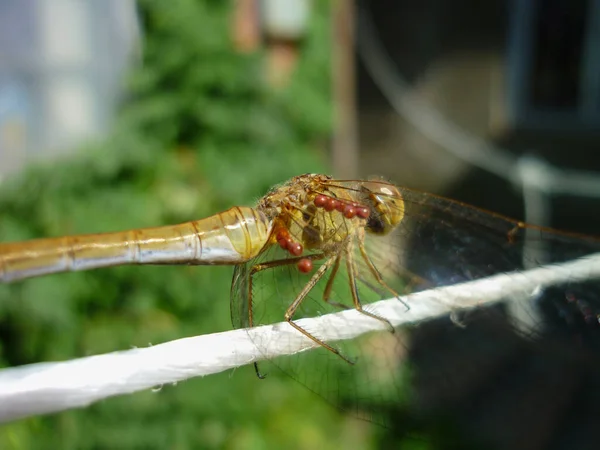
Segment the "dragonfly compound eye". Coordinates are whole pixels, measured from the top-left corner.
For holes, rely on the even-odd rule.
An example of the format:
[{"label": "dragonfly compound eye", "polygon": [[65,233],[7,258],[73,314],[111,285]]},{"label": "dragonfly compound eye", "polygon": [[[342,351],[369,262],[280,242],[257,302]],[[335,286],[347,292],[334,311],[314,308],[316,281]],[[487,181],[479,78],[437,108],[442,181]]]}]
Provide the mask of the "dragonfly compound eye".
[{"label": "dragonfly compound eye", "polygon": [[368,194],[367,200],[372,211],[367,223],[367,230],[375,234],[387,234],[397,226],[402,220],[404,216],[404,202],[402,196],[396,187],[387,183],[369,182],[364,184]]}]

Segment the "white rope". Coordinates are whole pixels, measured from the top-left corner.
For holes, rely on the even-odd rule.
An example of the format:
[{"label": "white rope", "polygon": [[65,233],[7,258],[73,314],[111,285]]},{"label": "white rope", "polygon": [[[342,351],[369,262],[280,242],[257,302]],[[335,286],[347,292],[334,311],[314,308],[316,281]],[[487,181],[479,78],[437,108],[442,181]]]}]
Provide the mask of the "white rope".
[{"label": "white rope", "polygon": [[[314,343],[284,322],[247,330],[238,330],[181,339],[146,348],[140,348],[60,362],[42,363],[0,370],[0,423],[28,416],[86,406],[96,401],[112,396],[125,394],[173,383],[194,377],[212,374],[273,357],[292,354],[314,347]],[[369,309],[386,318],[395,326],[416,322],[446,314],[459,309],[471,308],[509,298],[529,298],[544,287],[565,282],[575,282],[600,277],[600,252],[571,262],[540,267],[526,271],[503,274],[475,281],[420,292],[403,297],[403,301],[411,306],[409,310],[396,299],[382,301],[369,305]],[[309,329],[327,341],[350,339],[371,331],[385,329],[383,324],[352,309],[343,312],[297,321],[300,325]],[[255,342],[264,343],[259,350]]]}]

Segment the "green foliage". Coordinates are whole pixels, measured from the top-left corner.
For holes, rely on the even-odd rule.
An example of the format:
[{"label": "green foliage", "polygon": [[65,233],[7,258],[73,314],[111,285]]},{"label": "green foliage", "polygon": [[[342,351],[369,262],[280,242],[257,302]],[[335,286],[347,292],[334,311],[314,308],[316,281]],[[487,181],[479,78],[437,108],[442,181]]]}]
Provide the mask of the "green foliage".
[{"label": "green foliage", "polygon": [[[209,215],[235,204],[251,204],[271,186],[299,173],[324,171],[323,147],[330,131],[329,22],[327,2],[313,2],[313,16],[292,83],[281,91],[270,90],[263,81],[264,54],[242,55],[234,52],[230,41],[230,2],[182,0],[171,1],[145,0],[140,2],[145,36],[142,57],[130,78],[129,98],[116,119],[112,135],[56,162],[30,168],[21,176],[4,183],[0,195],[0,235],[3,242],[76,233],[108,231],[181,222]],[[81,410],[27,419],[0,428],[0,448],[283,448],[368,447],[371,437],[369,425],[356,426],[296,382],[274,379],[261,383],[249,367],[237,371],[164,387],[158,392],[147,392],[111,399]],[[9,366],[70,358],[162,342],[170,339],[230,329],[228,296],[232,269],[224,267],[123,267],[58,275],[0,287],[0,366]]]}]

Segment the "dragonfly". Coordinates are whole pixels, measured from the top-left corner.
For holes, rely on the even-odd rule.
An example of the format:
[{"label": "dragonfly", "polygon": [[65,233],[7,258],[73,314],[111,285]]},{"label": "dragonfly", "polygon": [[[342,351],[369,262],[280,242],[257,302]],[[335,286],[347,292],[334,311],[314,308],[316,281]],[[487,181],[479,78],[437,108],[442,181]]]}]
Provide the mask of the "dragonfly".
[{"label": "dragonfly", "polygon": [[[38,239],[24,242],[0,243],[0,283],[8,283],[49,274],[121,265],[235,265],[230,295],[232,323],[238,329],[284,321],[318,345],[318,350],[276,359],[275,365],[332,403],[360,417],[386,425],[373,405],[397,402],[402,396],[402,361],[407,352],[407,338],[401,330],[396,330],[386,318],[370,310],[369,305],[379,299],[394,298],[401,302],[405,293],[479,279],[496,274],[523,270],[527,266],[569,261],[600,251],[600,239],[562,232],[531,225],[449,199],[402,187],[376,177],[364,180],[340,180],[323,174],[303,174],[273,188],[252,207],[236,206],[207,218],[176,225],[116,232]],[[328,343],[315,331],[297,324],[297,318],[317,316],[352,308],[381,324],[384,331],[346,342]],[[576,303],[572,298],[585,298],[597,292],[594,286],[565,285],[565,305]],[[463,327],[468,318],[449,317],[454,327]],[[255,365],[257,376],[263,377],[262,369]],[[544,261],[539,260],[533,255],[546,255]],[[595,317],[586,308],[586,318]],[[266,343],[255,342],[259,348]]]}]

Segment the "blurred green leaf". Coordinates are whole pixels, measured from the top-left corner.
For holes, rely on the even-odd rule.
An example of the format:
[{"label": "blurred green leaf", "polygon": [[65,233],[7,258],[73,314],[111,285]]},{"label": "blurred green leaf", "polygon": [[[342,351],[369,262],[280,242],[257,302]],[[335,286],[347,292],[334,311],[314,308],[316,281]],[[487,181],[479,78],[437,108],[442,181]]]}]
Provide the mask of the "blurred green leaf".
[{"label": "blurred green leaf", "polygon": [[[109,231],[174,223],[205,217],[236,204],[251,205],[272,186],[300,173],[327,171],[322,143],[327,141],[331,128],[329,4],[315,1],[307,37],[302,44],[300,61],[288,87],[275,92],[263,83],[264,54],[245,55],[234,52],[230,39],[232,3],[212,0],[139,1],[144,36],[142,60],[128,77],[128,99],[115,119],[112,135],[53,162],[30,167],[19,177],[3,182],[0,191],[0,239],[10,241],[68,234]],[[257,380],[251,367],[235,371],[163,387],[159,390],[106,400],[85,409],[23,420],[0,428],[0,448],[125,448],[190,449],[203,448],[369,448],[372,439],[370,427],[353,427],[329,405],[290,379]],[[0,365],[8,366],[65,359],[163,342],[172,339],[230,329],[229,297],[232,269],[227,267],[139,267],[131,266],[52,276],[0,287]]]}]

